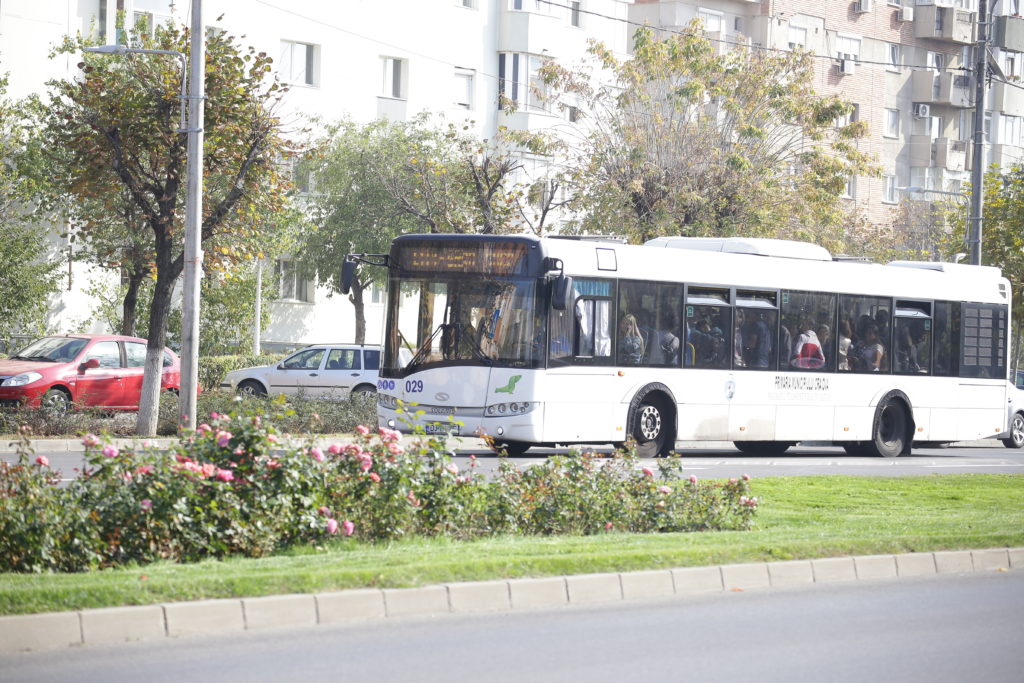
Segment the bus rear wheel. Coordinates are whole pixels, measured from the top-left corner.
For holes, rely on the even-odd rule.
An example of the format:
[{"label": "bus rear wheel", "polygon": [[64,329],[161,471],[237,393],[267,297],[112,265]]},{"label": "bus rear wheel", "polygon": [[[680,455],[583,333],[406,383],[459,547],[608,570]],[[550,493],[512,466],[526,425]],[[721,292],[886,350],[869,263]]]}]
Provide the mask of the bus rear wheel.
[{"label": "bus rear wheel", "polygon": [[668,455],[671,446],[668,433],[671,422],[670,417],[664,408],[662,402],[655,400],[645,400],[636,410],[633,423],[633,436],[637,443],[637,456],[645,458],[650,458]]},{"label": "bus rear wheel", "polygon": [[905,450],[909,450],[910,440],[910,419],[906,408],[902,402],[890,398],[882,401],[877,409],[872,432],[872,440],[863,443],[864,454],[879,457],[896,457],[902,454]]},{"label": "bus rear wheel", "polygon": [[739,451],[745,454],[754,455],[773,456],[783,454],[793,444],[789,442],[765,441],[737,441],[733,444]]}]

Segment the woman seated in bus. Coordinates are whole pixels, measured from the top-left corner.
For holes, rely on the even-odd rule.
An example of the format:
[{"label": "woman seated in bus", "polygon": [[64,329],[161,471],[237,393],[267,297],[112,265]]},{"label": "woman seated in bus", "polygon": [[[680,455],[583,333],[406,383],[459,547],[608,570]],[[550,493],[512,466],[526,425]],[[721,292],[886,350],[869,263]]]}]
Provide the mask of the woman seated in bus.
[{"label": "woman seated in bus", "polygon": [[801,331],[794,342],[790,362],[791,366],[802,369],[819,369],[825,366],[825,358],[821,346],[820,340],[814,329],[814,321],[806,317],[800,324]]},{"label": "woman seated in bus", "polygon": [[627,314],[620,320],[618,347],[619,363],[640,364],[643,359],[646,348],[646,344],[644,340],[635,317],[631,314]]},{"label": "woman seated in bus", "polygon": [[857,362],[852,369],[861,372],[876,372],[880,370],[885,351],[883,344],[879,340],[878,324],[870,323],[864,327],[863,337],[857,344],[855,356],[851,357]]},{"label": "woman seated in bus", "polygon": [[[680,342],[675,332],[678,328],[678,319],[674,311],[670,310],[663,317],[664,329],[650,329],[647,336],[650,342],[647,348],[647,363],[653,365],[671,365],[675,366],[679,365]],[[641,334],[648,330],[641,328]]]}]

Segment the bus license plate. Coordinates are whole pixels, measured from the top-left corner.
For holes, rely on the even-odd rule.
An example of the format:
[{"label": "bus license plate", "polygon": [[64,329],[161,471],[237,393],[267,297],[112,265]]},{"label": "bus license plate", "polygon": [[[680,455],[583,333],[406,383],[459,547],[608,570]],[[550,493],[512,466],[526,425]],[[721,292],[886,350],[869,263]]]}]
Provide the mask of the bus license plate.
[{"label": "bus license plate", "polygon": [[460,425],[449,423],[427,423],[425,426],[425,434],[447,434],[457,436],[460,434]]}]

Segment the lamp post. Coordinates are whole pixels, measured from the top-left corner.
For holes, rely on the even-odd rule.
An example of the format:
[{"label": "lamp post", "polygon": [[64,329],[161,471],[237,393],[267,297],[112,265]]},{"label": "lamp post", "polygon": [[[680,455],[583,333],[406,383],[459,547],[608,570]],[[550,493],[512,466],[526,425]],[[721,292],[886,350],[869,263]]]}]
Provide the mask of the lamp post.
[{"label": "lamp post", "polygon": [[[205,89],[204,71],[205,61],[205,44],[201,0],[191,0],[191,15],[190,54],[187,62],[184,54],[178,51],[127,47],[122,45],[112,45],[84,48],[86,52],[105,54],[151,54],[177,56],[182,64],[181,97],[181,118],[178,132],[187,134],[187,165],[186,214],[183,259],[182,347],[180,389],[181,427],[194,428],[196,421],[196,401],[198,381],[199,281],[202,258],[201,246],[202,204],[203,137]],[[186,100],[188,104],[187,127],[185,114]]]}]

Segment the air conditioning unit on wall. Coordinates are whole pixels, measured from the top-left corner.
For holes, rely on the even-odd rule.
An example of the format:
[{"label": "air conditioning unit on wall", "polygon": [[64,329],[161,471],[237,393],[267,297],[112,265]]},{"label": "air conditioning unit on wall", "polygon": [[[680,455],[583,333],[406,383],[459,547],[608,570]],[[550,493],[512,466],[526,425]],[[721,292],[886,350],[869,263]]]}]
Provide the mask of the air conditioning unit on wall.
[{"label": "air conditioning unit on wall", "polygon": [[930,108],[928,104],[924,103],[914,103],[912,110],[913,116],[916,118],[926,118],[930,116]]},{"label": "air conditioning unit on wall", "polygon": [[914,18],[914,8],[911,6],[905,6],[901,7],[898,13],[898,17],[899,21],[904,22],[912,22]]},{"label": "air conditioning unit on wall", "polygon": [[851,75],[855,73],[855,60],[848,56],[839,60],[838,70],[841,75]]}]

